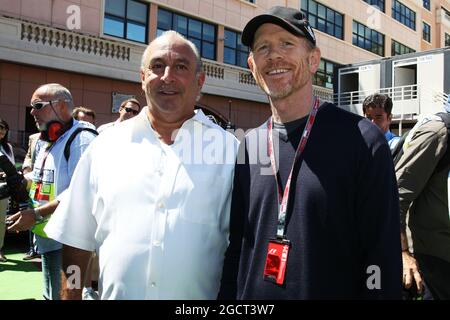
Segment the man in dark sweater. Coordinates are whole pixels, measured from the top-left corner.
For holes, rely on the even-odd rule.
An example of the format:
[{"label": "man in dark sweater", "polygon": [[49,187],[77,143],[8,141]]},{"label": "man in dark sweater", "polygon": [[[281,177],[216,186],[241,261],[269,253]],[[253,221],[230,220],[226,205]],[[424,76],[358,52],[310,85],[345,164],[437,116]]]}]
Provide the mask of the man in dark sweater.
[{"label": "man in dark sweater", "polygon": [[[342,110],[330,103],[323,102],[312,96],[312,77],[320,64],[320,51],[316,46],[314,34],[302,13],[292,8],[274,7],[266,14],[255,17],[245,26],[241,41],[252,49],[247,62],[257,82],[269,97],[273,117],[260,127],[250,132],[241,145],[235,174],[231,213],[230,242],[226,255],[219,299],[401,299],[401,256],[398,193],[391,155],[386,140],[378,128],[362,117]],[[264,158],[265,153],[269,155],[270,161]]]}]

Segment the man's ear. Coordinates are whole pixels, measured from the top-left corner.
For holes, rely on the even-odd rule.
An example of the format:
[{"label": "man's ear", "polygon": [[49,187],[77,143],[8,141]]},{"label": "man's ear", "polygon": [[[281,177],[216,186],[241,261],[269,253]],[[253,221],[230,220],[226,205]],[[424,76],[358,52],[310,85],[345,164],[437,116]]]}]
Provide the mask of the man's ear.
[{"label": "man's ear", "polygon": [[319,48],[317,47],[316,47],[312,49],[309,54],[309,68],[311,73],[314,74],[315,74],[319,67],[321,58],[321,52]]},{"label": "man's ear", "polygon": [[387,121],[388,119],[389,124],[392,122],[392,113],[387,116]]},{"label": "man's ear", "polygon": [[198,73],[197,80],[197,84],[200,90],[201,90],[202,87],[205,81],[205,79],[206,77],[204,72],[202,71]]},{"label": "man's ear", "polygon": [[253,75],[254,75],[254,68],[255,66],[253,58],[253,53],[252,55],[251,51],[248,57],[247,61],[249,68]]},{"label": "man's ear", "polygon": [[145,73],[143,69],[141,67],[140,72],[140,74],[141,86],[145,93]]}]

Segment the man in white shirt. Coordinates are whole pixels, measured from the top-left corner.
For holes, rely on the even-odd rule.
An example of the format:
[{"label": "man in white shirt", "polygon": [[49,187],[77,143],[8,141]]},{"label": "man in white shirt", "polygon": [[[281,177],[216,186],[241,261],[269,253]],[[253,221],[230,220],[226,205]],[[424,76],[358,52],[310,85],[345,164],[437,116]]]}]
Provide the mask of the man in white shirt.
[{"label": "man in white shirt", "polygon": [[99,256],[100,271],[99,288],[101,299],[215,299],[218,293],[225,251],[228,243],[230,201],[237,146],[236,138],[212,122],[200,111],[194,112],[194,106],[205,79],[198,51],[192,43],[174,31],[168,31],[153,41],[144,52],[141,67],[141,81],[148,105],[134,118],[119,124],[101,134],[88,150],[79,164],[67,193],[45,230],[53,238],[64,244],[63,265],[65,279],[63,283],[63,299],[80,299],[81,289],[74,281],[73,272],[78,268],[82,276],[79,283],[83,283],[83,275],[91,251],[96,250]]}]

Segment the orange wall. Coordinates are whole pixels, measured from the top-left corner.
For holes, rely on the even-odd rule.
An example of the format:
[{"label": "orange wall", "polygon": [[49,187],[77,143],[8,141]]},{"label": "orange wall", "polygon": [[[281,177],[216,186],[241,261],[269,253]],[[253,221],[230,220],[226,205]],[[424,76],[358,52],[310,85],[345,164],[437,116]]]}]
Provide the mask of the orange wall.
[{"label": "orange wall", "polygon": [[4,62],[0,62],[0,117],[4,118],[10,125],[12,136],[11,138],[14,143],[14,131],[21,131],[25,130],[25,119],[26,107],[29,106],[32,93],[41,85],[47,83],[60,83],[69,89],[73,96],[75,106],[83,105],[96,111],[97,117],[96,126],[116,119],[118,114],[112,114],[111,110],[112,106],[112,92],[117,92],[124,94],[135,95],[142,104],[145,105],[145,100],[140,85],[136,83],[115,80],[61,71],[29,66]]},{"label": "orange wall", "polygon": [[228,120],[229,116],[229,102],[231,99],[231,121],[236,127],[246,130],[250,128],[254,128],[260,126],[263,122],[267,120],[271,113],[269,105],[267,104],[253,102],[225,97],[209,95],[203,95],[199,102],[199,104],[214,112],[218,113]]}]

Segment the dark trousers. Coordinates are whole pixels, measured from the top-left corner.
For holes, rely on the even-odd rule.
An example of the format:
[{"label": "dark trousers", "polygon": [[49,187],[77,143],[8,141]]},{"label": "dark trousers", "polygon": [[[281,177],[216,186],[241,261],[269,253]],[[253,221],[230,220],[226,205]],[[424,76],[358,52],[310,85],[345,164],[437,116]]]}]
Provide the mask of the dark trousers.
[{"label": "dark trousers", "polygon": [[427,286],[431,293],[434,299],[439,300],[450,300],[450,262],[441,259],[433,256],[415,253],[415,257],[419,264],[420,269]]}]

